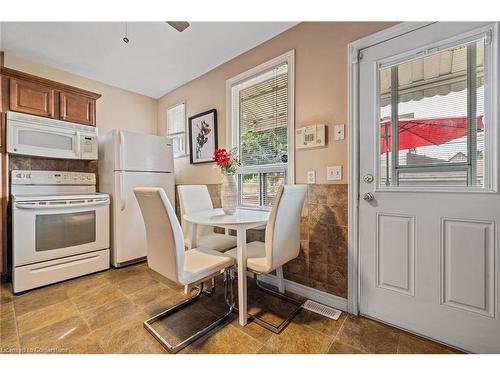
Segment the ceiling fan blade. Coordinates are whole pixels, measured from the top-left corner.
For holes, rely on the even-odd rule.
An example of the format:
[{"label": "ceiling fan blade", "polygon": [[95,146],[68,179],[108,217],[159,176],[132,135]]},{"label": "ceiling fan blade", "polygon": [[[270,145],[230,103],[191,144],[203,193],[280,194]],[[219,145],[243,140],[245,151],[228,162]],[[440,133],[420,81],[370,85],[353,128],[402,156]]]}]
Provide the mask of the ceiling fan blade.
[{"label": "ceiling fan blade", "polygon": [[186,28],[190,26],[189,22],[183,21],[164,21],[168,24],[175,29],[180,32],[184,31]]}]

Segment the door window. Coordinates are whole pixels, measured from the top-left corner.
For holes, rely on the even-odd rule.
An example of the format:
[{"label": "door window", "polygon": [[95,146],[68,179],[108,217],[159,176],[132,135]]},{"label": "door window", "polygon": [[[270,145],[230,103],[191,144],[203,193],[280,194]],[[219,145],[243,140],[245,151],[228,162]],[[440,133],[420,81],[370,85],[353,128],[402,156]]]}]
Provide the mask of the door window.
[{"label": "door window", "polygon": [[378,166],[380,187],[443,187],[456,186],[487,187],[485,140],[488,125],[485,116],[485,38],[442,49],[392,65],[379,67],[379,105],[380,121],[377,125],[379,129]]}]

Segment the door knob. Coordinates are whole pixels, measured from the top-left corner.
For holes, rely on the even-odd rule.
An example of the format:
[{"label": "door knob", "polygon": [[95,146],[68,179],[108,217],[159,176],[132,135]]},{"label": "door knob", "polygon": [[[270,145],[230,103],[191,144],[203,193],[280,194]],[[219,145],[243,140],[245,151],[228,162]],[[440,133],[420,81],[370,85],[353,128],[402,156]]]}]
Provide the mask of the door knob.
[{"label": "door knob", "polygon": [[363,200],[367,201],[371,201],[374,200],[375,197],[374,197],[373,193],[368,192],[363,195]]}]

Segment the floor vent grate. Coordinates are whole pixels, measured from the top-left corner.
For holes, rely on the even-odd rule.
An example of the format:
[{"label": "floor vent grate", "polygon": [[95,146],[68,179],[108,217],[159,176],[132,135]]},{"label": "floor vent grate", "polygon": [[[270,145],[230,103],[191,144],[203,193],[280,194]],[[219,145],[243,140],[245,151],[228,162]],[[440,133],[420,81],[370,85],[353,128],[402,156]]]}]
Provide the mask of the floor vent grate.
[{"label": "floor vent grate", "polygon": [[342,312],[342,311],[333,308],[310,300],[308,300],[303,304],[303,308],[305,309],[319,314],[334,320],[338,320]]}]

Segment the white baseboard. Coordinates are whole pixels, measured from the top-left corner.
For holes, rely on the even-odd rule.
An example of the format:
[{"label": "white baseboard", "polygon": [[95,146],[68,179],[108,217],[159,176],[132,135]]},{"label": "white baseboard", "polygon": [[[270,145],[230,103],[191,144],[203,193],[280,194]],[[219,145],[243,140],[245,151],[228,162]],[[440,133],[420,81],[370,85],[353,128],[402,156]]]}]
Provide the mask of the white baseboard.
[{"label": "white baseboard", "polygon": [[[336,296],[301,284],[285,279],[284,281],[286,290],[306,298],[343,311],[347,311],[347,299]],[[258,275],[258,279],[265,283],[277,286],[277,277],[273,275],[265,274],[261,274],[263,275]]]}]

